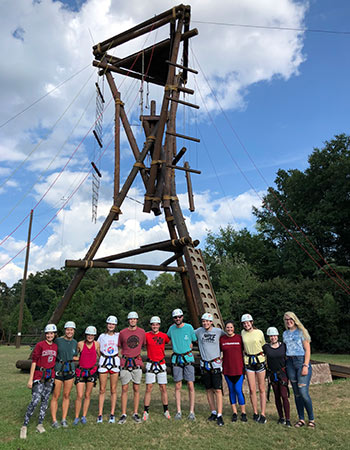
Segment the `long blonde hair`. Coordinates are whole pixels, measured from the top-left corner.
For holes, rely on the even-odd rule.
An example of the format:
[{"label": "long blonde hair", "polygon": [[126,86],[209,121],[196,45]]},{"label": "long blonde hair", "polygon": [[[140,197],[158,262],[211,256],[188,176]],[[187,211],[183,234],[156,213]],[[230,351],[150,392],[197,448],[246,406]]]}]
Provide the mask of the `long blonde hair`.
[{"label": "long blonde hair", "polygon": [[[295,313],[289,311],[284,314],[284,320],[287,316],[293,320],[297,328],[301,330],[305,340],[311,342],[311,338],[310,335],[307,330],[303,325],[301,321],[298,318]],[[286,323],[285,325],[286,329],[287,329]]]}]

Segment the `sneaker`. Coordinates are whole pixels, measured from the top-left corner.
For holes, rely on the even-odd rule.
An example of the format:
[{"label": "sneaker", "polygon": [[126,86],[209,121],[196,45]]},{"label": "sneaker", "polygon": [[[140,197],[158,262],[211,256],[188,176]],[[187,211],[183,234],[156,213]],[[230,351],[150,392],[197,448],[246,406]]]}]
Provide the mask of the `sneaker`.
[{"label": "sneaker", "polygon": [[211,414],[208,418],[207,420],[210,421],[216,421],[217,419],[217,414],[211,413]]},{"label": "sneaker", "polygon": [[120,418],[118,422],[118,424],[124,424],[126,422],[127,418],[127,416],[123,414]]},{"label": "sneaker", "polygon": [[58,422],[56,421],[54,421],[51,426],[52,428],[56,429],[60,428],[60,426]]},{"label": "sneaker", "polygon": [[262,415],[260,415],[258,422],[258,423],[263,424],[265,424],[267,421],[266,417]]},{"label": "sneaker", "polygon": [[248,420],[247,419],[247,415],[244,413],[242,413],[241,416],[241,421],[243,422],[247,422]]},{"label": "sneaker", "polygon": [[166,419],[170,420],[171,418],[171,416],[168,410],[163,413],[163,414]]},{"label": "sneaker", "polygon": [[115,422],[115,416],[111,414],[109,419],[109,423],[114,424]]},{"label": "sneaker", "polygon": [[147,421],[149,417],[149,413],[146,411],[144,411],[143,414],[142,419],[143,421]]},{"label": "sneaker", "polygon": [[197,420],[196,419],[195,414],[192,412],[190,412],[188,416],[188,420],[193,421]]},{"label": "sneaker", "polygon": [[36,431],[41,434],[42,433],[46,432],[45,428],[44,428],[43,424],[38,424],[36,428]]},{"label": "sneaker", "polygon": [[233,422],[237,422],[237,413],[233,413],[232,416],[231,422],[232,421]]},{"label": "sneaker", "polygon": [[61,426],[64,428],[68,428],[68,425],[66,420],[65,419],[61,421]]},{"label": "sneaker", "polygon": [[181,412],[177,412],[174,418],[176,420],[181,420],[182,418],[182,413]]},{"label": "sneaker", "polygon": [[137,423],[141,423],[141,419],[137,413],[134,413],[132,417],[135,422]]},{"label": "sneaker", "polygon": [[285,423],[285,424],[287,427],[291,427],[292,426],[290,420],[286,420]]},{"label": "sneaker", "polygon": [[283,418],[279,418],[279,421],[278,419],[277,424],[280,424],[285,425],[286,423],[285,419]]},{"label": "sneaker", "polygon": [[99,423],[103,423],[103,416],[101,415],[100,414],[97,418],[96,422]]},{"label": "sneaker", "polygon": [[27,437],[27,426],[22,426],[20,430],[20,439],[26,439]]},{"label": "sneaker", "polygon": [[255,414],[254,412],[253,416],[253,420],[257,422],[259,422],[259,414]]},{"label": "sneaker", "polygon": [[87,420],[85,416],[82,416],[81,421],[81,422],[84,426],[87,422]]},{"label": "sneaker", "polygon": [[217,418],[217,422],[216,422],[218,426],[223,426],[224,424],[223,418],[222,416],[218,416]]},{"label": "sneaker", "polygon": [[73,425],[76,426],[78,425],[80,421],[79,417],[77,418],[75,418],[73,422]]}]

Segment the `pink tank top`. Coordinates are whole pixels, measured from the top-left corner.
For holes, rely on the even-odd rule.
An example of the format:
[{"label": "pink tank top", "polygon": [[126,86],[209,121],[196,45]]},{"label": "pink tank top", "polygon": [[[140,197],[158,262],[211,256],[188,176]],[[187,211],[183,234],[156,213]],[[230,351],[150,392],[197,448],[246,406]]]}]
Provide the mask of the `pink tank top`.
[{"label": "pink tank top", "polygon": [[[93,342],[93,344],[90,349],[87,346],[85,342],[84,343],[83,348],[81,354],[80,353],[79,366],[80,368],[85,369],[83,368],[89,369],[94,368],[90,371],[91,375],[95,373],[97,369],[97,366],[93,367],[96,363],[96,358],[97,356],[95,342]],[[76,369],[77,376],[80,376],[80,369]]]}]

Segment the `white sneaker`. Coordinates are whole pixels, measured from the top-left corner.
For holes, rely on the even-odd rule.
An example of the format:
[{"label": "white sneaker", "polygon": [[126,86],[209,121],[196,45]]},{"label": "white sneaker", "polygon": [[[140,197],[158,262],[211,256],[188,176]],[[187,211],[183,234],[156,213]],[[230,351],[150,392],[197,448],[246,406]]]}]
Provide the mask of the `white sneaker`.
[{"label": "white sneaker", "polygon": [[36,428],[36,431],[40,433],[40,434],[46,432],[46,431],[43,425],[42,424],[38,424]]},{"label": "white sneaker", "polygon": [[142,420],[145,421],[147,421],[149,417],[149,413],[145,411],[144,410]]},{"label": "white sneaker", "polygon": [[27,437],[27,426],[22,426],[20,430],[20,439],[26,439]]},{"label": "white sneaker", "polygon": [[171,420],[171,417],[169,411],[168,410],[163,413],[165,418],[169,420],[170,418]]}]

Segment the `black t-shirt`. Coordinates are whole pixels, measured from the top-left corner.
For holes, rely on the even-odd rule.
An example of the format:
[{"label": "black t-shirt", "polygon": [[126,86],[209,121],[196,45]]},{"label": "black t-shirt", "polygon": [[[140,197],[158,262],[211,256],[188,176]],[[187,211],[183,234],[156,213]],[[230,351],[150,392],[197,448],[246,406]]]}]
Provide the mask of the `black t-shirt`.
[{"label": "black t-shirt", "polygon": [[281,370],[281,369],[285,367],[286,353],[286,347],[285,343],[280,343],[279,347],[278,348],[274,348],[269,345],[271,344],[266,344],[263,346],[263,350],[267,358],[267,365],[269,369],[273,372],[277,372]]}]

